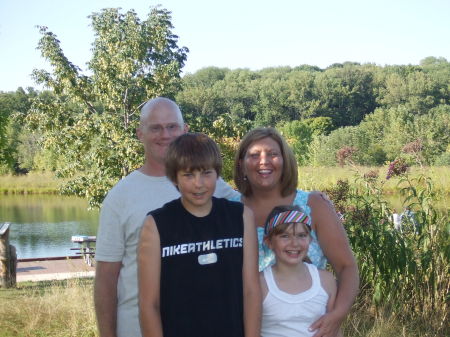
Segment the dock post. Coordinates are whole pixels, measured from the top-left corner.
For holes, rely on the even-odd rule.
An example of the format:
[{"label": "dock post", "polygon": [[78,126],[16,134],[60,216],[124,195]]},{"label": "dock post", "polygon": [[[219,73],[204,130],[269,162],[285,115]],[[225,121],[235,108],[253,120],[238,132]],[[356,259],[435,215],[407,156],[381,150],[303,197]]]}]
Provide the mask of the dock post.
[{"label": "dock post", "polygon": [[0,287],[6,287],[4,288],[13,287],[16,285],[16,272],[17,260],[16,251],[15,247],[9,244],[9,223],[4,223],[0,225]]}]

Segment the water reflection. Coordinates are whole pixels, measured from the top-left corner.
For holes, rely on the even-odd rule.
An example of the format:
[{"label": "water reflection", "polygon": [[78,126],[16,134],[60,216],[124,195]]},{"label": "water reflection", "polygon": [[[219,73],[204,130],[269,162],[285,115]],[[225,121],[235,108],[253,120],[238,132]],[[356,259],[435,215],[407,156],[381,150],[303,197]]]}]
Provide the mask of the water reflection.
[{"label": "water reflection", "polygon": [[10,243],[16,247],[18,258],[27,258],[61,256],[76,255],[76,252],[69,248],[78,246],[71,242],[71,235],[96,235],[98,220],[98,210],[87,211],[87,200],[74,197],[38,195],[2,195],[0,206],[0,222],[10,222]]},{"label": "water reflection", "polygon": [[[72,235],[96,235],[98,223],[98,210],[87,211],[88,204],[86,200],[74,197],[45,195],[0,195],[0,222],[10,222],[10,242],[16,247],[18,258],[29,258],[76,255],[76,252],[69,249],[78,246],[70,241]],[[399,213],[403,211],[402,201],[405,199],[395,195],[385,197],[389,204]],[[444,198],[437,201],[434,206],[445,211],[448,207],[448,201]]]}]

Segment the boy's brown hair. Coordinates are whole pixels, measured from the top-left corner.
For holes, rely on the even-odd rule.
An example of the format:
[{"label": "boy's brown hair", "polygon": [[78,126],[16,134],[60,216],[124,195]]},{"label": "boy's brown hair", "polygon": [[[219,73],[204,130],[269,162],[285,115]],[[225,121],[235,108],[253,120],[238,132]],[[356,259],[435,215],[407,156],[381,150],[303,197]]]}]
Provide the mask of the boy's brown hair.
[{"label": "boy's brown hair", "polygon": [[177,173],[181,170],[191,171],[200,170],[204,170],[213,168],[219,177],[222,169],[222,160],[219,148],[213,140],[203,133],[185,133],[174,140],[169,146],[166,154],[165,165],[167,177],[175,184],[177,181]]}]

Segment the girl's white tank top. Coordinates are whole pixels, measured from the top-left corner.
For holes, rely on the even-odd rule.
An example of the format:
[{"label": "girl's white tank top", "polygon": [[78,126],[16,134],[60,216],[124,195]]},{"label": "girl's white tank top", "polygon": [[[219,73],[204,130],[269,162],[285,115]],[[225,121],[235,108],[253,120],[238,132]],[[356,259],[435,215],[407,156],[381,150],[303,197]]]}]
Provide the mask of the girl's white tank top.
[{"label": "girl's white tank top", "polygon": [[328,295],[321,285],[318,269],[313,264],[304,263],[307,267],[312,280],[311,288],[303,292],[294,295],[284,292],[278,288],[274,279],[271,266],[267,267],[263,272],[268,288],[268,292],[266,297],[263,302],[263,309],[261,333],[261,337],[284,337],[307,336],[313,336],[315,332],[310,332],[308,329],[312,323],[326,313],[326,307],[328,300]]}]

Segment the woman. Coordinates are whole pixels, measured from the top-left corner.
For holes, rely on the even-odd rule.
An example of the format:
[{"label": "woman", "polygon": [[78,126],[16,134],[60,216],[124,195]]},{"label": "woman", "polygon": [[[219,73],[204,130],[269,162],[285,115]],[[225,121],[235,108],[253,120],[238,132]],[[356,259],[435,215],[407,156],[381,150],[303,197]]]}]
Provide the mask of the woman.
[{"label": "woman", "polygon": [[292,204],[302,207],[312,220],[312,240],[308,253],[310,259],[318,268],[324,268],[328,259],[336,275],[338,282],[338,290],[333,310],[327,313],[312,324],[310,328],[317,331],[313,337],[333,337],[337,335],[340,325],[348,313],[358,292],[359,280],[357,265],[347,239],[345,231],[331,203],[325,199],[320,192],[308,192],[297,190],[298,176],[298,168],[293,152],[279,133],[274,128],[257,128],[249,132],[240,143],[235,160],[234,179],[237,187],[242,194],[241,201],[253,211],[257,227],[260,250],[260,270],[273,263],[273,253],[263,243],[264,222],[270,212],[275,206]]}]

